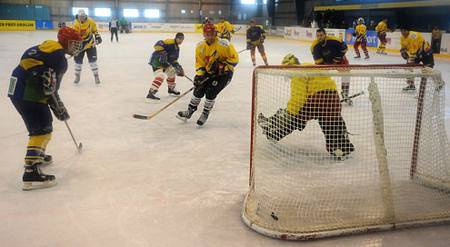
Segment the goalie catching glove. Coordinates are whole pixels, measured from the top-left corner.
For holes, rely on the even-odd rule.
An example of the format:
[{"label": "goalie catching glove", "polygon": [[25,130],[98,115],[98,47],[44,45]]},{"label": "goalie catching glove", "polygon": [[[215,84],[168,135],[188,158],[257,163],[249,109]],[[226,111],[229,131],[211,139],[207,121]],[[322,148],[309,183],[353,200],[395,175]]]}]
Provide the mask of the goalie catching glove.
[{"label": "goalie catching glove", "polygon": [[49,100],[49,105],[56,118],[61,121],[65,121],[69,119],[70,117],[63,103],[60,99],[58,94],[53,94],[51,98]]}]

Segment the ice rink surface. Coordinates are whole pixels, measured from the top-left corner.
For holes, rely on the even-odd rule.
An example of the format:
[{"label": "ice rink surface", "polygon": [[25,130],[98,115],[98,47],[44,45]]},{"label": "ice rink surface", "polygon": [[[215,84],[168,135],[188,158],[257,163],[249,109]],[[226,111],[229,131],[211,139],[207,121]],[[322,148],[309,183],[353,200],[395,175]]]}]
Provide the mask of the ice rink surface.
[{"label": "ice rink surface", "polygon": [[[146,121],[131,118],[132,113],[146,114],[156,111],[174,98],[168,96],[165,82],[160,89],[161,103],[148,105],[144,100],[153,77],[151,67],[147,64],[155,42],[160,39],[172,38],[175,34],[161,33],[120,35],[120,43],[109,43],[109,34],[103,33],[103,43],[98,48],[98,61],[101,85],[96,86],[88,63],[85,59],[80,85],[73,85],[74,71],[72,58],[60,90],[60,95],[71,116],[69,122],[76,137],[84,146],[84,154],[78,155],[63,123],[54,120],[53,138],[47,152],[54,156],[55,164],[42,170],[57,177],[58,186],[49,189],[27,192],[21,192],[21,180],[27,134],[24,124],[6,96],[10,73],[17,65],[24,50],[47,39],[56,39],[56,32],[25,32],[9,33],[1,32],[0,38],[0,154],[3,160],[0,170],[0,246],[150,246],[154,247],[165,246],[340,246],[448,246],[450,242],[450,225],[370,234],[300,243],[275,240],[257,234],[242,223],[240,217],[243,198],[248,188],[248,172],[250,141],[251,77],[253,69],[248,52],[242,53],[232,82],[219,96],[207,124],[199,129],[195,123],[201,112],[197,111],[189,122],[183,123],[174,117],[176,112],[186,108],[190,97],[185,97],[153,119]],[[270,64],[277,64],[286,53],[294,53],[304,62],[312,62],[308,44],[277,38],[270,38],[265,42]],[[202,36],[188,33],[181,47],[180,61],[187,75],[194,76],[194,48]],[[446,130],[450,136],[450,60],[436,59],[436,68],[442,72],[446,81]],[[372,52],[370,61],[352,60],[353,52],[350,48],[348,55],[351,63],[404,63],[399,55],[380,56]],[[245,48],[244,36],[236,36],[232,39],[237,51]],[[184,78],[177,78],[178,89],[185,91],[193,85]],[[258,63],[263,63],[257,54]]]}]

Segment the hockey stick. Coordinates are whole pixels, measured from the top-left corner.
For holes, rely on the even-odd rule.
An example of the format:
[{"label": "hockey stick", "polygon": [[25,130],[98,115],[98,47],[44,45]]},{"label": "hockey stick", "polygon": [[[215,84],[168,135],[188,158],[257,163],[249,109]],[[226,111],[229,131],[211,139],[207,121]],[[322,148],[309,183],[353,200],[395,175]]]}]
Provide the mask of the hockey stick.
[{"label": "hockey stick", "polygon": [[[83,147],[81,142],[79,143],[77,142],[75,138],[67,121],[68,120],[64,120],[64,122],[75,145],[78,152],[79,153],[81,154],[82,150],[82,146]],[[59,107],[58,105],[58,101],[55,95],[56,94],[52,94],[53,101],[55,101],[57,105],[57,107]]]},{"label": "hockey stick", "polygon": [[245,51],[250,50],[246,48],[247,49],[244,49],[238,52],[238,54],[239,54]]},{"label": "hockey stick", "polygon": [[79,154],[83,153],[82,152],[82,148],[83,148],[81,141],[80,143],[77,143],[77,142],[71,130],[71,129],[68,124],[67,120],[64,120],[64,122],[69,132],[76,147]]},{"label": "hockey stick", "polygon": [[[187,91],[182,94],[172,101],[170,102],[159,110],[154,113],[147,115],[133,114],[133,117],[139,119],[144,120],[148,120],[154,117],[169,107],[177,101],[186,95],[193,90],[194,90],[195,87],[192,87]],[[184,77],[185,77],[189,80],[194,83],[194,82],[192,79],[185,75]]]},{"label": "hockey stick", "polygon": [[345,99],[341,99],[340,101],[341,103],[344,102],[349,99],[355,98],[359,96],[366,94],[364,93],[366,92],[362,91],[358,93],[356,93],[354,94]]}]

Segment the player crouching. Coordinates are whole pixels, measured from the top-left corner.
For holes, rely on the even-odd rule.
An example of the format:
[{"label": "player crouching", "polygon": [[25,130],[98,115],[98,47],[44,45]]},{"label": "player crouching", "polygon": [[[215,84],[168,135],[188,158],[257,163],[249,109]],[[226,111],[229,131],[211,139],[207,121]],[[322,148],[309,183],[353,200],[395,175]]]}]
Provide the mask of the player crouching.
[{"label": "player crouching", "polygon": [[[402,58],[406,59],[408,64],[418,64],[422,63],[425,67],[434,68],[434,58],[432,49],[429,43],[425,41],[423,37],[419,32],[409,31],[409,29],[405,27],[401,27],[401,32],[402,36],[400,41],[401,45],[401,50],[400,50]],[[411,79],[407,79],[407,86],[402,90],[405,92],[415,91],[416,89],[413,78],[409,78]]]},{"label": "player crouching", "polygon": [[207,121],[209,114],[214,105],[217,96],[230,82],[233,76],[234,67],[238,64],[239,58],[234,46],[227,40],[217,38],[217,33],[214,25],[209,23],[204,26],[203,30],[204,40],[197,45],[195,53],[196,61],[196,74],[194,80],[194,84],[195,88],[187,110],[178,112],[177,117],[178,118],[185,121],[190,118],[196,110],[202,98],[206,97],[203,111],[197,123],[200,127]]},{"label": "player crouching", "polygon": [[182,67],[178,62],[179,54],[179,47],[182,43],[184,39],[184,33],[177,33],[174,39],[170,39],[162,40],[158,41],[154,46],[155,51],[152,54],[149,64],[152,66],[155,76],[150,89],[147,96],[146,95],[147,102],[154,101],[158,101],[161,99],[155,95],[160,87],[164,80],[164,75],[168,76],[166,79],[168,86],[168,94],[176,96],[180,95],[180,92],[175,89],[176,85],[175,80],[176,76],[184,76],[184,71]]},{"label": "player crouching", "polygon": [[[294,77],[291,79],[290,92],[290,98],[285,109],[280,109],[273,115],[268,118],[260,113],[257,120],[268,140],[275,142],[279,141],[296,130],[302,131],[306,126],[307,122],[314,119],[318,121],[326,140],[326,148],[329,153],[337,158],[343,158],[355,150],[349,139],[345,122],[341,115],[341,105],[335,82],[331,77],[325,76],[316,76],[314,77]],[[299,61],[293,54],[288,54],[283,58],[282,65],[300,65]]]}]

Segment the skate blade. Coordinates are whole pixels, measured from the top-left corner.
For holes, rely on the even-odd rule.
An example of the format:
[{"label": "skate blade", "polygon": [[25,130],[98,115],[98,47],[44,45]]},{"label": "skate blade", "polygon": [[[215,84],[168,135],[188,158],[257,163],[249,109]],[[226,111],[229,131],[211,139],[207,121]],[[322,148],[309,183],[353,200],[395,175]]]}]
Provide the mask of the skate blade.
[{"label": "skate blade", "polygon": [[23,186],[22,190],[24,191],[28,191],[40,189],[49,188],[54,186],[57,184],[56,180],[52,180],[54,181],[36,182],[23,182]]},{"label": "skate blade", "polygon": [[46,166],[54,164],[53,163],[53,161],[45,162],[47,161],[42,161],[42,162],[38,164],[41,166]]},{"label": "skate blade", "polygon": [[184,122],[187,122],[188,119],[184,117],[182,117],[178,115],[176,115],[176,118]]},{"label": "skate blade", "polygon": [[146,98],[145,102],[151,104],[157,104],[161,101],[160,100],[154,99],[150,99]]}]

